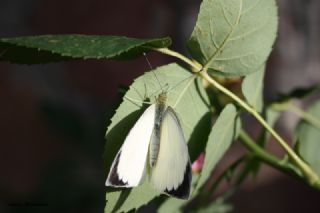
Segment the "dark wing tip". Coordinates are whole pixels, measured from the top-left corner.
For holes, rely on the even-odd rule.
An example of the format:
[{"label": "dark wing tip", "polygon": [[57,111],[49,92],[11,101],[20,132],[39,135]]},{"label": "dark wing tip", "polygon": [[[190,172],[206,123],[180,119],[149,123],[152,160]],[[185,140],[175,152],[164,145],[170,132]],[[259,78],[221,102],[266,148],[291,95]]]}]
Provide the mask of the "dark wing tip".
[{"label": "dark wing tip", "polygon": [[113,163],[112,164],[106,183],[106,186],[124,187],[125,187],[129,184],[126,182],[124,182],[120,179],[117,171],[118,167],[119,159],[121,155],[121,150],[120,150],[117,155]]},{"label": "dark wing tip", "polygon": [[173,197],[175,197],[181,199],[188,199],[190,195],[191,181],[192,177],[191,170],[191,166],[189,161],[186,166],[186,170],[184,176],[183,182],[179,186],[177,189],[167,190],[163,191],[167,194]]}]

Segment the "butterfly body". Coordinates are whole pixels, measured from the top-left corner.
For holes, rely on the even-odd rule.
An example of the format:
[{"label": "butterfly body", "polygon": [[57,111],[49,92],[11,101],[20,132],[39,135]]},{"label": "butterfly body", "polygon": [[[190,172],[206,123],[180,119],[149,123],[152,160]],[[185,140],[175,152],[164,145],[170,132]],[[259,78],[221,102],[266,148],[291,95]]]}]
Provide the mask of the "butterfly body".
[{"label": "butterfly body", "polygon": [[163,92],[158,96],[155,107],[156,112],[155,115],[154,123],[154,127],[151,140],[150,141],[149,156],[149,160],[150,166],[151,168],[155,166],[158,155],[160,143],[161,131],[161,126],[165,110],[166,110],[166,100],[167,98],[166,93]]}]

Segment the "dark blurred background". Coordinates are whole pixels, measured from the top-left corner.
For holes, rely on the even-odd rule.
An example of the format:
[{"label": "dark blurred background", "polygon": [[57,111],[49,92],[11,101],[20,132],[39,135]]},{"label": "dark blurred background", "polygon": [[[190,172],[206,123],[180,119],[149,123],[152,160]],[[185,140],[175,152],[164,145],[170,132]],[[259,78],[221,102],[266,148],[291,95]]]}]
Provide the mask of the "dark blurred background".
[{"label": "dark blurred background", "polygon": [[[119,85],[129,85],[133,79],[149,69],[144,58],[139,58],[133,61],[124,62],[112,61],[81,61],[31,66],[12,65],[3,61],[0,65],[0,212],[102,212],[105,204],[105,189],[104,184],[107,171],[103,167],[102,156],[104,144],[104,134],[110,118],[120,100],[118,90]],[[73,33],[111,35],[123,35],[140,38],[170,36],[173,40],[173,49],[186,54],[185,43],[193,28],[200,2],[196,0],[109,1],[103,0],[0,0],[0,37],[47,34],[68,34]],[[272,99],[279,93],[287,92],[296,87],[305,86],[320,82],[320,13],[320,2],[316,0],[283,0],[278,2],[279,10],[279,35],[268,65],[265,81],[265,95],[267,99]],[[315,212],[319,211],[320,193],[265,166],[255,181],[249,181],[230,199],[234,204],[234,212]],[[296,117],[286,113],[277,126],[286,139],[291,140],[290,136],[297,121]],[[154,67],[169,63],[172,59],[162,55],[151,53],[149,59]],[[277,153],[281,153],[277,145],[270,145],[270,149]],[[296,104],[302,106],[306,103],[297,101]]]}]

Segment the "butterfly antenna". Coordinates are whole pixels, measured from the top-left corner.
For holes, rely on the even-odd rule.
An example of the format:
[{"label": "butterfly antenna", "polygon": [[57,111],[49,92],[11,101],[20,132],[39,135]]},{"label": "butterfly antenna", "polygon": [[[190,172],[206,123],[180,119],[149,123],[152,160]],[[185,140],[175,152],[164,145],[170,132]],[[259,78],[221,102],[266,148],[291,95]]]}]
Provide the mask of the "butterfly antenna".
[{"label": "butterfly antenna", "polygon": [[147,53],[143,53],[144,56],[151,70],[151,71],[154,75],[160,87],[161,91],[163,91],[163,88],[156,74],[153,70],[153,68],[146,54]]}]

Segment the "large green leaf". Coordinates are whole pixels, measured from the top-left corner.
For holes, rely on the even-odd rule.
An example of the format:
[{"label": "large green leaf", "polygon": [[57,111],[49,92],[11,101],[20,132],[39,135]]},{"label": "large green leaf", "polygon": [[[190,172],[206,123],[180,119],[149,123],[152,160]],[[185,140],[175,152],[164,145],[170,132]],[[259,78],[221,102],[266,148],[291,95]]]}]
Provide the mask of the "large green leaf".
[{"label": "large green leaf", "polygon": [[209,205],[199,209],[195,211],[191,211],[191,213],[224,213],[231,212],[233,210],[233,206],[230,204],[225,202],[224,199],[219,199],[219,198],[214,202],[209,204]]},{"label": "large green leaf", "polygon": [[138,39],[121,36],[109,36],[87,35],[44,35],[40,36],[33,36],[9,38],[4,38],[0,39],[0,61],[9,61],[13,63],[28,64],[33,64],[53,62],[76,59],[127,59],[141,55],[142,52],[149,51],[145,47],[155,48],[168,47],[171,43],[170,38],[150,39]]},{"label": "large green leaf", "polygon": [[266,61],[276,37],[277,25],[277,10],[275,0],[203,0],[195,27],[188,44],[188,48],[192,56],[214,73],[225,75],[245,75],[257,71],[260,66]]},{"label": "large green leaf", "polygon": [[262,67],[257,70],[259,71],[250,74],[245,77],[242,84],[242,91],[248,103],[255,109],[259,112],[261,112],[263,107],[263,83],[265,70],[265,66],[262,66]]},{"label": "large green leaf", "polygon": [[178,213],[182,212],[182,211],[181,207],[187,203],[187,201],[185,200],[172,199],[169,199],[165,200],[163,204],[162,204],[158,210],[158,213]]},{"label": "large green leaf", "polygon": [[203,167],[200,178],[197,185],[197,189],[200,189],[210,176],[214,168],[218,162],[229,148],[233,140],[236,138],[240,128],[240,120],[237,116],[236,108],[232,104],[228,104],[223,110],[220,114],[213,127],[212,128],[206,148],[205,153],[205,158]]},{"label": "large green leaf", "polygon": [[[320,130],[319,126],[315,126],[308,122],[304,120],[298,124],[297,129],[298,139],[298,143],[297,147],[300,154],[310,165],[319,176],[320,174],[320,144],[319,140],[320,136]],[[307,112],[316,122],[315,124],[320,124],[320,101],[318,101],[310,107]]]},{"label": "large green leaf", "polygon": [[[155,101],[155,96],[160,93],[160,86],[154,74],[155,73],[164,88],[166,83],[174,89],[168,91],[168,105],[172,106],[179,116],[186,139],[189,143],[197,142],[202,143],[201,141],[191,140],[194,130],[208,111],[208,98],[203,88],[198,79],[183,68],[176,64],[170,64],[156,69],[154,73],[149,72],[135,80],[125,95],[125,99],[117,110],[108,129],[106,134],[105,159],[107,171],[112,161],[123,142],[130,129],[141,114],[145,107],[141,102],[145,96],[150,97],[152,103]],[[106,196],[107,202],[105,212],[113,211],[118,212],[131,210],[147,203],[159,194],[154,191],[147,181],[142,185],[131,190],[126,190],[116,189],[112,191],[108,188]],[[190,148],[190,155],[193,151]]]}]

